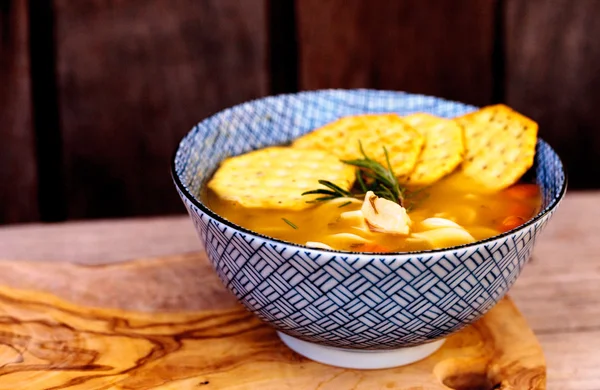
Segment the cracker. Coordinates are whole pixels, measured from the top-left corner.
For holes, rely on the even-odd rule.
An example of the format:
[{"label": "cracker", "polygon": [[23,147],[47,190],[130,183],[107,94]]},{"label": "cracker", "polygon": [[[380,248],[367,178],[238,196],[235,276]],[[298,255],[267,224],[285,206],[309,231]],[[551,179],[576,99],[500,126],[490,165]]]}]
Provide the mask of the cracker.
[{"label": "cracker", "polygon": [[451,172],[463,161],[465,149],[463,131],[461,126],[454,120],[446,119],[423,113],[418,113],[403,117],[404,121],[420,132],[425,139],[423,150],[416,163],[414,170],[407,176],[399,179],[401,182],[408,185],[420,186],[429,185],[435,182]]},{"label": "cracker", "polygon": [[317,149],[326,150],[342,159],[353,159],[362,158],[359,146],[359,141],[363,146],[364,150],[367,155],[385,166],[386,164],[385,155],[383,147],[387,148],[390,158],[390,162],[395,174],[399,176],[406,175],[412,171],[423,146],[424,137],[395,114],[368,114],[362,115],[343,117],[320,128],[294,141],[292,145],[294,148]]},{"label": "cracker", "polygon": [[355,177],[354,168],[343,163],[336,157],[325,151],[315,150],[294,149],[289,147],[270,147],[224,160],[221,165],[207,186],[224,200],[234,202],[244,207],[251,208],[265,208],[295,210],[300,210],[312,206],[308,201],[318,196],[312,195],[302,196],[302,192],[324,187],[317,182],[321,179],[330,181],[347,190],[351,188]]},{"label": "cracker", "polygon": [[466,152],[462,167],[463,172],[488,190],[499,190],[507,187],[517,182],[526,171],[533,165],[537,138],[538,126],[535,122],[504,105],[500,104],[486,107],[470,114],[455,119],[464,127]]}]

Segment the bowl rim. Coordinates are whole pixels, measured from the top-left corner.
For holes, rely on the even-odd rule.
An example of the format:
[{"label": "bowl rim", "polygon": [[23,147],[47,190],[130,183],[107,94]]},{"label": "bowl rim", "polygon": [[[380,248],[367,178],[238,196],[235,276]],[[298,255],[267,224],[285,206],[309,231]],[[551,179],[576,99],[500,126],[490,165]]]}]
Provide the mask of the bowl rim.
[{"label": "bowl rim", "polygon": [[550,204],[543,209],[536,215],[525,223],[515,228],[497,235],[470,243],[436,249],[402,252],[363,252],[345,251],[333,249],[312,248],[304,245],[282,240],[258,233],[234,223],[214,212],[197,199],[182,182],[176,171],[176,165],[177,155],[183,142],[192,134],[199,124],[209,119],[222,114],[232,109],[258,101],[286,96],[309,95],[322,92],[335,91],[358,91],[384,93],[396,93],[409,96],[433,98],[449,102],[468,105],[464,103],[429,95],[411,93],[400,91],[360,88],[362,89],[325,89],[270,95],[240,103],[219,111],[203,119],[194,126],[184,135],[176,146],[171,158],[171,176],[179,192],[192,204],[211,218],[232,229],[253,237],[305,251],[320,252],[351,256],[372,256],[382,259],[386,258],[409,257],[437,254],[446,252],[472,248],[504,238],[525,230],[539,221],[556,208],[565,196],[568,184],[568,176],[563,161],[553,147],[539,136],[537,140],[546,144],[552,151],[558,160],[564,179],[558,195],[554,197]]}]

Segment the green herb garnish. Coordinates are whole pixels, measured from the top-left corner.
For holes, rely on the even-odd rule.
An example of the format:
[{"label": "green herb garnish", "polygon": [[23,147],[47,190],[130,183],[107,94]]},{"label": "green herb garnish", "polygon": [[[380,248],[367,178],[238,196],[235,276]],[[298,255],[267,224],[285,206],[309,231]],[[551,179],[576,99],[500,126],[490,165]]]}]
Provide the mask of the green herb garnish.
[{"label": "green herb garnish", "polygon": [[430,186],[427,186],[409,191],[404,191],[404,199],[409,203],[406,207],[407,212],[412,211],[415,207],[415,206],[423,201],[428,198],[430,194],[425,190],[429,190]]},{"label": "green herb garnish", "polygon": [[322,180],[318,182],[329,189],[318,189],[305,192],[301,195],[317,194],[324,195],[309,202],[320,202],[342,197],[354,197],[362,200],[367,192],[371,191],[379,197],[384,198],[397,203],[403,206],[404,200],[404,191],[400,186],[391,166],[387,149],[383,147],[385,155],[387,167],[372,159],[365,153],[361,143],[359,142],[360,151],[364,158],[351,160],[341,160],[346,164],[357,167],[356,172],[356,181],[359,188],[356,188],[352,191],[347,191],[328,181]]},{"label": "green herb garnish", "polygon": [[338,208],[342,208],[346,206],[351,204],[352,202],[350,201],[348,201],[338,206]]},{"label": "green herb garnish", "polygon": [[302,193],[302,195],[316,194],[327,195],[325,196],[316,198],[312,202],[329,200],[341,197],[353,197],[352,193],[341,188],[333,183],[329,181],[323,180],[319,180],[318,182],[323,185],[329,188],[329,190],[325,189],[321,189],[313,190]]},{"label": "green herb garnish", "polygon": [[287,219],[286,218],[282,218],[282,220],[294,229],[298,230],[298,226],[293,223]]}]

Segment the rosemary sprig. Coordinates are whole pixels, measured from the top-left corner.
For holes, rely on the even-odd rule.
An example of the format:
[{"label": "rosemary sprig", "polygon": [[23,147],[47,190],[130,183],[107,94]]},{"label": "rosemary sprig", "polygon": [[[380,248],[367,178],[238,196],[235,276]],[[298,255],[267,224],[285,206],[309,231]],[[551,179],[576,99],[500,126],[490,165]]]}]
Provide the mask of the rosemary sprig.
[{"label": "rosemary sprig", "polygon": [[330,190],[324,189],[319,189],[308,191],[301,194],[304,195],[314,194],[327,195],[325,196],[314,199],[314,202],[323,201],[329,200],[341,197],[353,197],[352,193],[343,189],[335,184],[329,181],[323,180],[319,180],[318,182]]},{"label": "rosemary sprig", "polygon": [[404,191],[404,198],[407,203],[406,210],[409,212],[414,210],[415,206],[423,201],[429,197],[430,193],[426,191],[430,189],[430,186],[426,186],[420,188],[409,191]]},{"label": "rosemary sprig", "polygon": [[364,181],[363,176],[360,170],[361,169],[356,169],[355,173],[357,181],[359,184],[360,188],[364,194],[365,193],[368,192],[368,187],[367,187],[365,182]]},{"label": "rosemary sprig", "polygon": [[394,173],[391,165],[387,148],[383,147],[387,167],[372,159],[366,154],[360,142],[359,143],[360,152],[363,156],[363,159],[345,160],[341,161],[347,164],[352,165],[358,168],[356,176],[363,195],[368,191],[372,191],[378,196],[396,202],[403,206],[403,192]]},{"label": "rosemary sprig", "polygon": [[305,192],[301,195],[317,194],[324,195],[309,202],[320,202],[342,197],[355,197],[361,199],[368,191],[372,191],[378,196],[403,205],[404,201],[404,191],[400,186],[391,166],[387,149],[383,147],[386,160],[387,167],[372,159],[366,154],[360,142],[359,147],[363,158],[350,160],[341,160],[346,164],[356,167],[356,181],[359,186],[352,191],[347,191],[328,181],[322,180],[318,182],[329,189],[318,189]]},{"label": "rosemary sprig", "polygon": [[285,218],[282,218],[283,221],[294,229],[298,230],[298,226],[293,223],[289,220]]}]

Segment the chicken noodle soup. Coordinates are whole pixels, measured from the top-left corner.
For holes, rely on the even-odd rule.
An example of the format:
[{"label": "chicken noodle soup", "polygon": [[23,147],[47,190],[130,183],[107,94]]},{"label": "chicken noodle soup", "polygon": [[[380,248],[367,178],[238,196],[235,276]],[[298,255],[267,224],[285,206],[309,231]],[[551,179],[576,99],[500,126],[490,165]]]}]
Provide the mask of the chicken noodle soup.
[{"label": "chicken noodle soup", "polygon": [[393,114],[373,114],[342,118],[295,140],[290,146],[269,147],[225,160],[202,191],[202,200],[213,211],[236,224],[269,237],[317,248],[364,252],[403,252],[445,248],[485,239],[520,226],[540,211],[542,198],[536,184],[523,182],[522,175],[532,166],[537,128],[536,123],[504,106],[498,104],[452,120],[422,114],[402,118]]},{"label": "chicken noodle soup", "polygon": [[541,197],[535,184],[518,184],[506,190],[495,193],[480,193],[475,184],[456,172],[425,189],[417,205],[407,213],[413,223],[409,235],[394,235],[370,231],[360,212],[363,201],[356,199],[340,198],[315,205],[309,209],[294,211],[241,207],[236,202],[227,202],[208,189],[203,195],[204,201],[214,212],[243,227],[267,236],[299,244],[322,243],[331,248],[348,251],[381,252],[399,252],[425,250],[454,246],[488,238],[518,226],[539,212],[541,205]]}]

